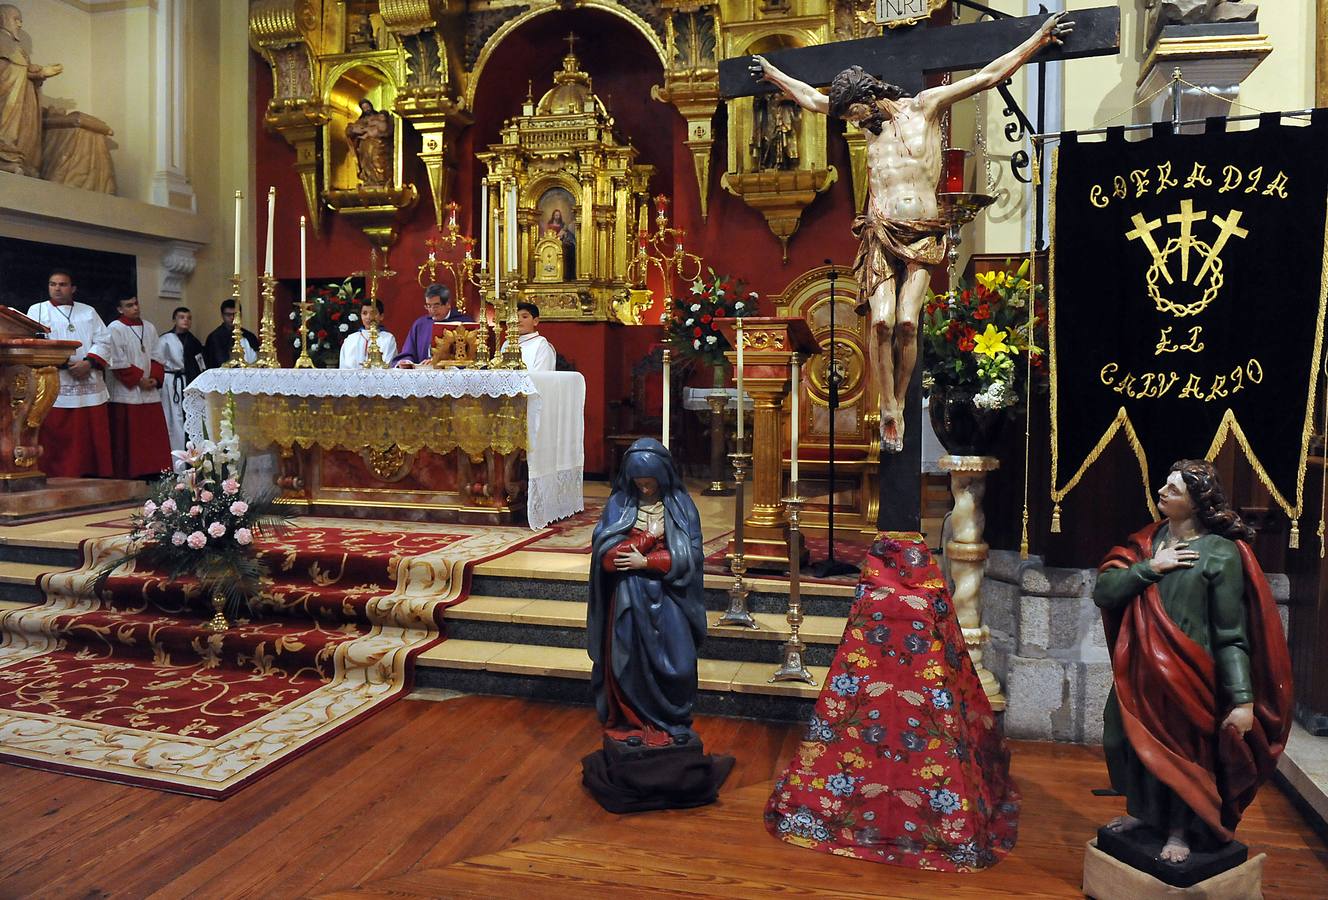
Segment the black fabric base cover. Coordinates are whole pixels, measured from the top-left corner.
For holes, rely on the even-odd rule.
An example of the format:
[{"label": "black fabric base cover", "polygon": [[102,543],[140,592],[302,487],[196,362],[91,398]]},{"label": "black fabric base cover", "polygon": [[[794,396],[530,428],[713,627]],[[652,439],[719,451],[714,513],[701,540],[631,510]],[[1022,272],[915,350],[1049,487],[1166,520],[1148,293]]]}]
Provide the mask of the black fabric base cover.
[{"label": "black fabric base cover", "polygon": [[1173,887],[1187,888],[1241,865],[1248,860],[1248,847],[1236,840],[1210,848],[1194,847],[1184,863],[1178,864],[1163,861],[1159,855],[1166,840],[1165,836],[1148,827],[1141,827],[1118,833],[1103,825],[1098,832],[1098,850]]},{"label": "black fabric base cover", "polygon": [[633,747],[604,737],[603,748],[583,757],[583,784],[601,806],[613,814],[665,809],[690,808],[709,804],[717,799],[718,790],[729,774],[735,762],[734,756],[706,755],[699,737],[683,745],[671,745],[659,748]]}]

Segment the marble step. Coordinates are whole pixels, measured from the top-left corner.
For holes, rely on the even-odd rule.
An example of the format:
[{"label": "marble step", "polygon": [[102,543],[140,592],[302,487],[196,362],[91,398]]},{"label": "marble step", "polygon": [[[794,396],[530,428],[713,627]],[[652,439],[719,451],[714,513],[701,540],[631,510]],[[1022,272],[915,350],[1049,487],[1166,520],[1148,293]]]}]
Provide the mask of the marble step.
[{"label": "marble step", "polygon": [[[421,687],[586,704],[593,702],[589,692],[591,662],[583,649],[523,645],[500,642],[450,639],[416,658],[416,684]],[[698,661],[699,688],[695,710],[699,714],[722,715],[804,722],[811,712],[827,669],[816,666],[808,667],[817,684],[810,685],[799,682],[769,683],[775,664],[706,658]]]},{"label": "marble step", "polygon": [[[449,639],[458,639],[583,649],[585,645],[586,603],[557,600],[533,600],[505,597],[473,596],[445,612]],[[709,618],[711,624],[702,652],[717,659],[773,663],[780,658],[780,649],[791,633],[784,616],[771,613],[755,613],[753,617],[761,627],[753,629],[714,626],[719,614],[712,612]],[[810,665],[830,665],[846,624],[843,617],[807,616],[799,630],[806,647],[805,662]]]},{"label": "marble step", "polygon": [[[528,557],[513,562],[507,557],[477,566],[472,577],[471,594],[522,599],[585,602],[588,594],[588,557],[584,555],[518,552],[511,557]],[[842,618],[847,616],[853,601],[855,585],[805,582],[800,586],[804,615]],[[788,582],[782,579],[747,578],[748,608],[753,612],[784,616],[788,605]],[[729,604],[728,591],[733,581],[731,576],[707,574],[704,579],[706,607],[712,610],[725,610]]]}]

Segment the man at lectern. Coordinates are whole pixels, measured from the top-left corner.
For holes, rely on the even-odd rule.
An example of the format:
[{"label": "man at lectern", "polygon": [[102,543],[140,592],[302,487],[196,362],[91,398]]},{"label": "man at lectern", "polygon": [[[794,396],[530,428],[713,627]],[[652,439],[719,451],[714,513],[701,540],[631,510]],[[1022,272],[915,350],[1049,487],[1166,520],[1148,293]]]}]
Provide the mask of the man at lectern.
[{"label": "man at lectern", "polygon": [[412,368],[431,358],[434,323],[473,322],[471,317],[456,310],[449,289],[443,285],[435,283],[429,285],[425,292],[425,314],[414,322],[407,336],[401,352],[392,361],[393,367]]}]

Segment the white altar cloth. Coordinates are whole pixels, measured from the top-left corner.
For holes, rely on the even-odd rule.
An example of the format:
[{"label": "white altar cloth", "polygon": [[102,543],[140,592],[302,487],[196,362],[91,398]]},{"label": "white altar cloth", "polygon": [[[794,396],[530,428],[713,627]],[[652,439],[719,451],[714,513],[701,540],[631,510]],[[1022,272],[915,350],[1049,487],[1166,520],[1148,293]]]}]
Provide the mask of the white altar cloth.
[{"label": "white altar cloth", "polygon": [[585,382],[581,373],[445,369],[216,369],[206,370],[185,389],[186,433],[191,441],[207,438],[208,422],[217,418],[226,394],[310,397],[411,397],[526,396],[528,492],[527,513],[530,526],[535,530],[583,510],[584,422]]}]

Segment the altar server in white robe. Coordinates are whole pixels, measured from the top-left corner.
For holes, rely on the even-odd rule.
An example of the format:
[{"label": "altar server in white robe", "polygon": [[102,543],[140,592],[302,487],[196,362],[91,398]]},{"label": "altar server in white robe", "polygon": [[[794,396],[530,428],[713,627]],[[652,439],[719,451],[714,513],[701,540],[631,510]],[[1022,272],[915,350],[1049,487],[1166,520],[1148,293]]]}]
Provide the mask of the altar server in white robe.
[{"label": "altar server in white robe", "polygon": [[162,405],[160,388],[165,376],[165,367],[157,352],[158,335],[154,324],[141,318],[138,299],[131,296],[118,304],[119,318],[108,326],[111,350],[110,370],[106,379],[108,394],[113,468],[116,476],[122,478],[140,478],[154,476],[171,466],[170,444]]},{"label": "altar server in white robe", "polygon": [[59,368],[60,393],[40,428],[40,440],[43,450],[37,467],[49,476],[64,477],[111,476],[113,472],[107,407],[108,395],[102,372],[107,368],[111,353],[108,329],[92,306],[74,301],[77,290],[72,272],[57,268],[48,275],[48,300],[30,307],[26,315],[49,327],[51,339],[77,341],[80,345]]},{"label": "altar server in white robe", "polygon": [[360,308],[361,330],[347,336],[340,349],[339,368],[346,369],[363,367],[367,355],[368,345],[368,328],[371,323],[377,322],[379,326],[377,341],[385,365],[389,365],[397,354],[397,343],[395,337],[382,327],[383,304],[381,300],[366,300]]},{"label": "altar server in white robe", "polygon": [[185,387],[206,368],[204,345],[191,333],[192,313],[188,307],[177,307],[173,312],[173,328],[161,335],[156,345],[156,357],[162,361],[165,369],[165,376],[161,389],[161,401],[172,450],[184,450],[187,439],[184,425],[185,415],[183,404]]},{"label": "altar server in white robe", "polygon": [[[556,352],[552,344],[538,332],[540,310],[534,303],[523,302],[517,304],[518,314],[518,342],[525,369],[532,371],[554,371],[556,367]],[[508,342],[504,341],[500,352],[508,346]]]}]

